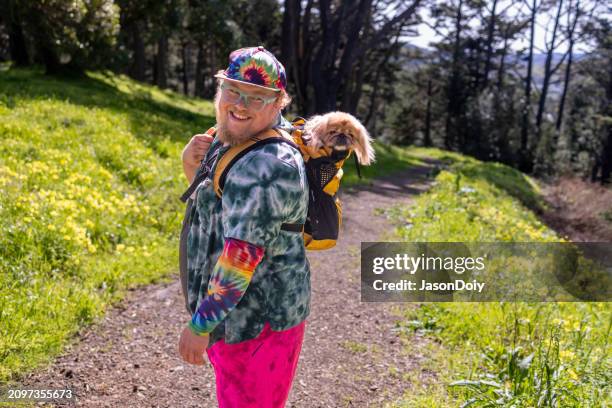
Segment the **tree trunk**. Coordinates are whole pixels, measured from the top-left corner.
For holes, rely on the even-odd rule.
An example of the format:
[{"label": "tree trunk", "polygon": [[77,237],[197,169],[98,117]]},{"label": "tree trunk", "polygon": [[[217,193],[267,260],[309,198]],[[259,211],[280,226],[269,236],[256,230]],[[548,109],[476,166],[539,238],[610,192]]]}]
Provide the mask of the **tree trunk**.
[{"label": "tree trunk", "polygon": [[551,43],[547,50],[547,54],[545,62],[544,75],[536,119],[536,142],[539,142],[541,137],[541,127],[543,116],[545,109],[546,99],[552,73],[551,67],[553,54],[555,49],[555,43],[557,34],[557,30],[563,4],[563,0],[560,0],[559,3],[552,34]]},{"label": "tree trunk", "polygon": [[315,99],[315,113],[324,113],[330,110],[328,106],[329,101],[328,94],[330,82],[328,79],[331,75],[332,61],[335,56],[332,56],[330,46],[333,42],[333,34],[331,16],[331,6],[329,0],[319,0],[320,21],[322,36],[322,41],[311,65],[311,73],[312,83]]},{"label": "tree trunk", "polygon": [[531,9],[530,26],[529,53],[528,60],[527,75],[525,81],[525,100],[523,110],[521,128],[521,134],[520,157],[519,168],[524,172],[531,172],[533,164],[532,161],[532,156],[528,148],[528,136],[530,124],[531,102],[532,66],[533,68],[533,54],[535,34],[535,19],[537,11],[537,0],[533,0]]},{"label": "tree trunk", "polygon": [[18,21],[12,21],[8,24],[9,32],[9,42],[10,56],[12,60],[16,66],[26,66],[29,64],[29,60],[26,43],[21,23]]},{"label": "tree trunk", "polygon": [[568,60],[565,71],[563,90],[560,99],[558,110],[556,123],[555,128],[555,138],[553,146],[556,146],[556,142],[560,133],[563,118],[564,108],[566,98],[568,90],[571,77],[570,76],[573,57],[573,47],[574,43],[573,40],[570,40],[570,44],[568,50]]},{"label": "tree trunk", "polygon": [[218,69],[217,64],[217,48],[214,40],[209,44],[210,54],[210,75],[211,79],[209,83],[211,83],[207,91],[207,97],[211,97],[215,95],[216,90],[217,86],[216,85],[216,81],[213,77],[216,73]]},{"label": "tree trunk", "polygon": [[205,60],[205,52],[204,47],[202,41],[198,41],[197,45],[198,49],[196,62],[195,81],[195,90],[194,92],[195,96],[202,98],[205,96],[204,70]]},{"label": "tree trunk", "polygon": [[[601,183],[603,185],[609,184],[612,182],[611,178],[612,166],[612,125],[607,122],[607,140],[604,140],[601,157],[602,168]],[[612,116],[612,105],[609,104],[612,99],[612,70],[608,70],[608,78],[606,90],[606,94],[607,106],[604,107],[604,114],[609,117]]]},{"label": "tree trunk", "polygon": [[314,111],[314,98],[308,98],[311,78],[310,76],[311,72],[310,68],[312,61],[314,51],[314,47],[311,41],[312,37],[310,26],[312,14],[312,8],[315,0],[308,0],[304,12],[302,22],[299,26],[297,53],[297,59],[298,63],[294,66],[294,70],[299,81],[296,85],[298,100],[298,107],[304,115]]},{"label": "tree trunk", "polygon": [[158,40],[157,49],[157,54],[155,60],[155,83],[158,87],[163,89],[167,87],[167,77],[168,55],[168,39],[166,35],[162,34]]},{"label": "tree trunk", "polygon": [[[355,114],[361,97],[364,79],[367,67],[366,66],[366,58],[367,54],[363,52],[357,63],[357,72],[354,79],[348,83],[345,89],[345,97],[342,104],[342,109],[350,113]],[[387,51],[382,63],[379,66],[378,74],[387,63],[389,57],[397,45],[398,39],[396,36],[396,39]],[[365,24],[364,37],[368,38],[370,34],[372,9],[370,8],[367,12],[367,16],[365,20]],[[374,83],[374,87],[378,87],[378,80]]]},{"label": "tree trunk", "polygon": [[43,63],[45,67],[45,73],[48,75],[55,75],[61,73],[61,67],[59,59],[57,55],[53,51],[49,46],[42,45],[39,51],[41,55]]},{"label": "tree trunk", "polygon": [[376,75],[373,83],[372,90],[370,96],[370,100],[368,112],[365,119],[365,123],[369,126],[372,122],[372,120],[376,113],[377,101],[380,88],[379,86],[382,69],[382,63],[378,67],[376,71]]},{"label": "tree trunk", "polygon": [[350,88],[345,88],[345,95],[342,102],[342,110],[348,112],[352,114],[356,114],[357,109],[359,101],[361,97],[361,91],[362,91],[365,69],[364,57],[362,57],[357,65],[356,72],[354,78],[351,82]]},{"label": "tree trunk", "polygon": [[293,74],[293,66],[297,63],[296,59],[297,55],[295,51],[298,41],[298,27],[300,16],[300,0],[285,0],[282,27],[282,36],[283,40],[281,44],[281,58],[286,70],[288,76]]},{"label": "tree trunk", "polygon": [[598,157],[593,165],[591,170],[591,174],[590,181],[593,183],[597,182],[597,179],[600,167],[600,158]]},{"label": "tree trunk", "polygon": [[[384,68],[389,62],[390,58],[393,54],[393,51],[397,48],[401,34],[402,29],[401,25],[398,30],[397,34],[393,43],[387,51],[384,57],[380,62],[376,68],[376,74],[373,83],[372,88],[372,92],[370,100],[370,105],[366,119],[366,123],[371,123],[372,115],[376,113],[375,106],[378,95],[380,87],[379,86],[380,80],[384,70]],[[359,86],[361,87],[361,83]]]},{"label": "tree trunk", "polygon": [[504,36],[504,45],[501,53],[499,66],[497,78],[497,86],[498,92],[502,90],[505,66],[505,59],[507,52],[507,44],[508,40],[507,36]]},{"label": "tree trunk", "polygon": [[131,29],[133,60],[129,72],[130,77],[139,81],[144,82],[146,79],[146,62],[145,47],[141,32],[141,28],[142,24],[137,21],[131,24]]},{"label": "tree trunk", "polygon": [[496,17],[495,13],[497,4],[497,0],[493,0],[492,9],[491,15],[489,20],[487,38],[487,49],[485,62],[484,75],[484,79],[482,87],[483,89],[487,87],[488,83],[488,76],[490,69],[493,50],[493,43],[495,27],[495,21]]},{"label": "tree trunk", "polygon": [[189,82],[188,78],[189,54],[189,45],[186,41],[182,45],[182,73],[183,91],[185,95],[189,95]]},{"label": "tree trunk", "polygon": [[[563,91],[560,100],[557,117],[556,126],[556,134],[558,135],[561,129],[566,97],[569,87],[573,56],[574,36],[574,32],[580,17],[581,8],[580,7],[580,1],[578,0],[576,4],[574,20],[568,31],[569,42],[568,53],[568,60],[565,71]],[[571,13],[571,0],[570,5],[568,13]]]},{"label": "tree trunk", "polygon": [[608,130],[607,139],[604,143],[600,160],[601,164],[601,184],[606,185],[611,183],[612,163],[612,125],[607,124]]},{"label": "tree trunk", "polygon": [[455,19],[455,37],[450,75],[447,94],[448,99],[445,126],[445,147],[449,150],[455,149],[456,139],[456,128],[454,125],[458,108],[459,78],[459,74],[458,69],[462,30],[461,26],[462,16],[462,10],[463,0],[459,0],[459,3]]},{"label": "tree trunk", "polygon": [[427,93],[426,116],[425,126],[424,147],[432,147],[431,132],[431,116],[432,94],[433,96],[432,89],[432,80],[430,77],[428,81]]}]

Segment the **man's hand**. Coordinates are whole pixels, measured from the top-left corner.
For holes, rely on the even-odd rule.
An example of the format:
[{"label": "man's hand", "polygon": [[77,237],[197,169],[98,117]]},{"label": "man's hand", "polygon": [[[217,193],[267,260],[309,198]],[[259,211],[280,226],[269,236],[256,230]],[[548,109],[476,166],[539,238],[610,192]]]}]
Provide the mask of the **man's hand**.
[{"label": "man's hand", "polygon": [[201,336],[194,334],[189,327],[185,327],[181,334],[179,342],[179,352],[183,360],[188,363],[196,365],[204,365],[204,358],[203,356],[209,343],[209,335]]},{"label": "man's hand", "polygon": [[182,152],[182,157],[184,172],[190,183],[193,179],[196,171],[209,149],[213,140],[212,136],[205,134],[198,134],[193,136]]}]

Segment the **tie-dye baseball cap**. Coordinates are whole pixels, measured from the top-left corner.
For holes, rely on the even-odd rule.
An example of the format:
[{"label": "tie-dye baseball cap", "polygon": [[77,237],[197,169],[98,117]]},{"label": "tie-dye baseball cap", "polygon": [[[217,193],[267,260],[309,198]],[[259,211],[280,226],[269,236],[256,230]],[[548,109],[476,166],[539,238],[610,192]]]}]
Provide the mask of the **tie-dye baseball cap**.
[{"label": "tie-dye baseball cap", "polygon": [[246,83],[267,89],[278,91],[286,89],[286,76],[284,67],[273,55],[262,46],[237,49],[229,55],[229,65],[225,71],[220,71],[215,77]]}]

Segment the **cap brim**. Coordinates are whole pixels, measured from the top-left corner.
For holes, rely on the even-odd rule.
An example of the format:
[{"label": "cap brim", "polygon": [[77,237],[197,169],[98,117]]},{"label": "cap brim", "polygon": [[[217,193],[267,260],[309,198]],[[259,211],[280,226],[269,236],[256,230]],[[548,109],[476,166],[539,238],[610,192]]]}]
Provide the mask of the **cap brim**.
[{"label": "cap brim", "polygon": [[221,78],[228,81],[247,85],[253,86],[261,89],[274,91],[275,92],[280,92],[280,89],[268,87],[263,86],[244,81],[242,81],[230,78],[225,75],[226,74],[218,73],[220,74],[215,74],[214,77],[219,78]]}]

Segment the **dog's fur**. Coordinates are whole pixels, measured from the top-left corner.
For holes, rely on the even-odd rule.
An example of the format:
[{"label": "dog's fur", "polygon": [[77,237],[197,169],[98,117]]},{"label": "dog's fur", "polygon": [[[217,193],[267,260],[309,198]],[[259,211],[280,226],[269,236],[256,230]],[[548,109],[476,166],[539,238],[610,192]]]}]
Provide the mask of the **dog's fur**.
[{"label": "dog's fur", "polygon": [[309,147],[313,147],[316,149],[323,147],[333,148],[335,150],[345,150],[349,149],[354,151],[360,164],[367,165],[371,164],[375,158],[375,154],[372,145],[372,139],[364,126],[353,116],[344,112],[337,111],[321,115],[314,116],[307,120],[304,129],[304,135]]}]

